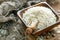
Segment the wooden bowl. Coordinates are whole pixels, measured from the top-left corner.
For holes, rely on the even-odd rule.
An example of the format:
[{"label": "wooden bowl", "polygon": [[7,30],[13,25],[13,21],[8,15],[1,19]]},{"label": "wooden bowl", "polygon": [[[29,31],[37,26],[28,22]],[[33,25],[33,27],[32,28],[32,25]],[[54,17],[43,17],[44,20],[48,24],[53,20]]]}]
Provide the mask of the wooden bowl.
[{"label": "wooden bowl", "polygon": [[25,8],[19,11],[18,12],[17,14],[21,20],[25,25],[27,27],[28,27],[22,19],[22,16],[27,9],[38,6],[43,6],[51,9],[51,10],[55,15],[57,19],[55,24],[52,25],[48,27],[41,30],[38,30],[32,33],[32,35],[36,35],[34,36],[41,35],[43,33],[48,31],[55,27],[58,27],[56,26],[60,24],[60,19],[56,12],[55,11],[49,4],[45,2],[41,2],[41,3],[36,4],[32,6]]}]

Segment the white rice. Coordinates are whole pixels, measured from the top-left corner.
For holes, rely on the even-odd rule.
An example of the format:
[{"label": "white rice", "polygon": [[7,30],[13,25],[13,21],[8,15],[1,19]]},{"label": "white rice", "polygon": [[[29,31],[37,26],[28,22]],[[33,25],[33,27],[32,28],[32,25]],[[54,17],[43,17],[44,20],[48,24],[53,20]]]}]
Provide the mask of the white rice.
[{"label": "white rice", "polygon": [[27,26],[31,26],[29,25],[36,23],[34,22],[39,21],[38,26],[37,24],[36,30],[41,30],[47,27],[48,27],[56,22],[56,18],[54,14],[51,10],[52,9],[50,9],[46,7],[40,7],[39,6],[31,8],[26,11],[24,12],[26,13],[24,13],[22,18]]}]

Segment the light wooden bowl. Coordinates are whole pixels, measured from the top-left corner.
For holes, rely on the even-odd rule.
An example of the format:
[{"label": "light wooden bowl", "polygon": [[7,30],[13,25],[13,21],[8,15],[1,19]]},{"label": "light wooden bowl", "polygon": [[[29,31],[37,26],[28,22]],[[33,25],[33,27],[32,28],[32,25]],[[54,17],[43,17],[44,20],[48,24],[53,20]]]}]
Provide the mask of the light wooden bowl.
[{"label": "light wooden bowl", "polygon": [[34,36],[41,35],[43,33],[48,31],[55,27],[58,27],[56,26],[60,24],[60,19],[56,12],[55,11],[49,4],[45,2],[41,2],[41,3],[36,4],[32,6],[25,8],[19,11],[18,12],[17,14],[21,20],[25,25],[27,27],[28,29],[28,27],[22,19],[22,16],[27,9],[38,6],[42,6],[50,8],[51,10],[55,15],[57,19],[55,24],[52,25],[44,29],[38,31],[38,30],[32,33],[32,35],[36,35]]}]

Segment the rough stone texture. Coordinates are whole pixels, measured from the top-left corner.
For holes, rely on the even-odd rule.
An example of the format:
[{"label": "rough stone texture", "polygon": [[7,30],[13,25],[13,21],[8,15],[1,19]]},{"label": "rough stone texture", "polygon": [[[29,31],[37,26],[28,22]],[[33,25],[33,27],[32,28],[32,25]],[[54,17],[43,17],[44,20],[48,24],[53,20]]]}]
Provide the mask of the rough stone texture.
[{"label": "rough stone texture", "polygon": [[[21,22],[19,18],[12,13],[9,14],[9,11],[14,10],[15,8],[15,10],[19,8],[24,2],[26,2],[26,0],[24,1],[25,0],[0,0],[0,4],[1,2],[0,7],[0,40],[25,40],[25,34],[24,36],[25,30],[25,28]],[[9,16],[6,16],[7,15]]]}]

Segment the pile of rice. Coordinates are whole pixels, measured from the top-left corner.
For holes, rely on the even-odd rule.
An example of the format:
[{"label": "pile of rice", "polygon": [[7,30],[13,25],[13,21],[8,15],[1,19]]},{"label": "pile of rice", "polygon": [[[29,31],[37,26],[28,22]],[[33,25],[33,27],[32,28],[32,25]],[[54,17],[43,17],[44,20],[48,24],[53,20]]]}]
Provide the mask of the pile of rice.
[{"label": "pile of rice", "polygon": [[52,11],[50,11],[52,10],[46,7],[41,7],[43,6],[40,7],[38,6],[36,7],[31,8],[26,11],[25,12],[22,17],[23,20],[27,26],[29,26],[33,24],[38,21],[37,28],[36,26],[35,30],[41,30],[52,25],[52,24],[56,23],[56,17]]}]

